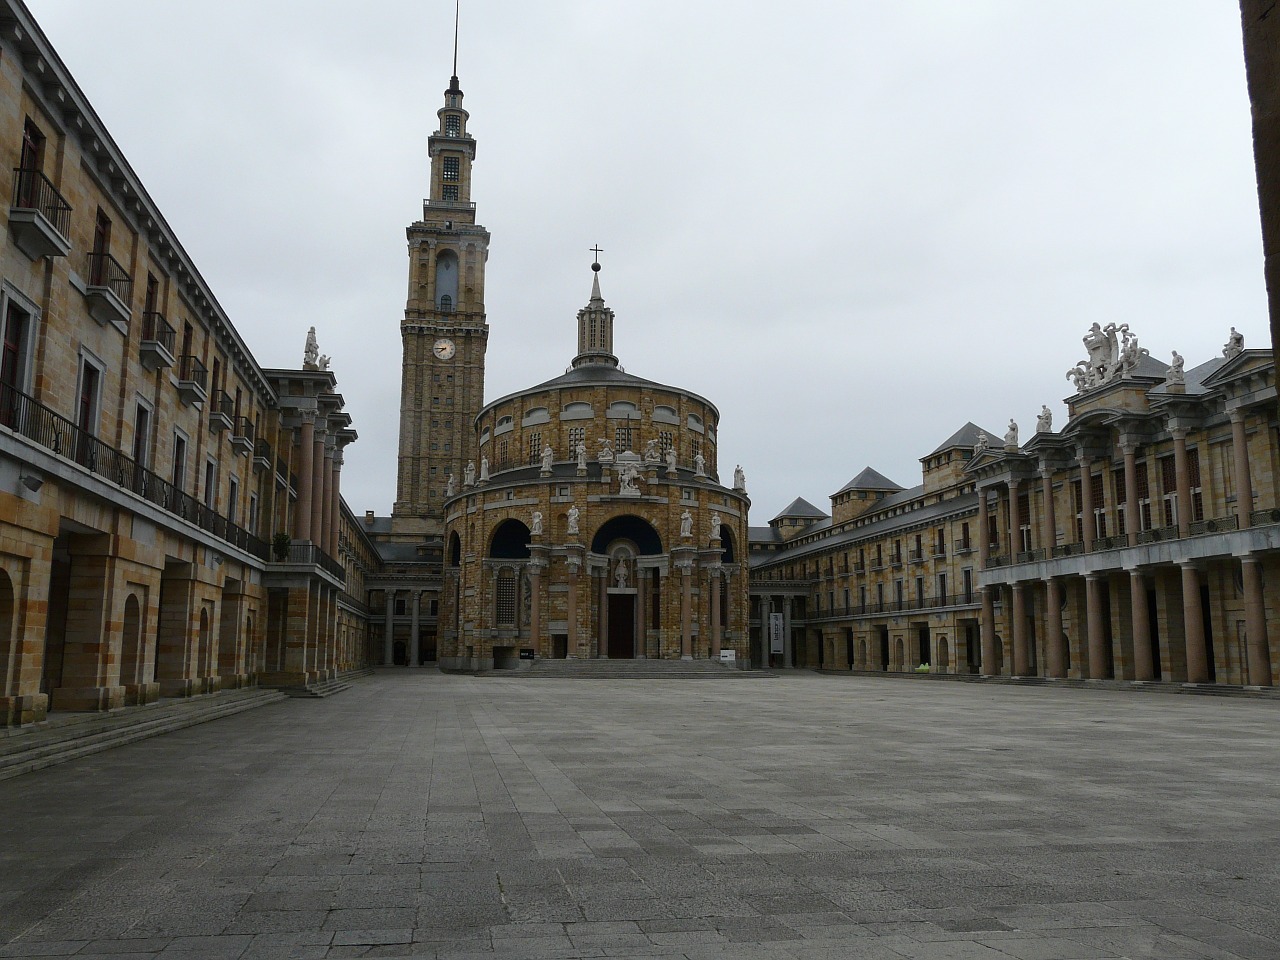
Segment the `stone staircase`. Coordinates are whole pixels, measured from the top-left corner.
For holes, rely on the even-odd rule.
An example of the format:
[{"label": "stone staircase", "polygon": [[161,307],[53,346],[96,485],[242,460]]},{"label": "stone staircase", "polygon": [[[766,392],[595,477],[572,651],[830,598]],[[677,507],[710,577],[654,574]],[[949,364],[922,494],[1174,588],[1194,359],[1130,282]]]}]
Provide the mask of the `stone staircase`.
[{"label": "stone staircase", "polygon": [[277,688],[285,695],[296,698],[323,698],[349,689],[354,681],[366,677],[373,676],[373,669],[366,668],[350,671],[325,680],[313,682],[301,687],[294,686]]},{"label": "stone staircase", "polygon": [[9,778],[122,745],[235,714],[284,700],[286,696],[278,690],[253,687],[188,698],[165,699],[140,707],[132,707],[101,713],[52,713],[47,721],[32,725],[0,730],[0,781]]},{"label": "stone staircase", "polygon": [[515,679],[690,679],[697,680],[774,678],[774,673],[758,670],[745,670],[710,660],[627,659],[540,659],[532,662],[527,668],[513,671],[497,670],[484,674],[489,677]]}]

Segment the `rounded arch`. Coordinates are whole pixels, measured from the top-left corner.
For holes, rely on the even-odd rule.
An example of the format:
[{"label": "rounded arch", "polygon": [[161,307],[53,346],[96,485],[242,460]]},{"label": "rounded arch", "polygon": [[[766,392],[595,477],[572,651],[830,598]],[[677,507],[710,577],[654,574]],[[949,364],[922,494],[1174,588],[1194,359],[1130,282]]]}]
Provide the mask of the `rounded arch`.
[{"label": "rounded arch", "polygon": [[727,563],[732,563],[736,562],[734,539],[732,532],[727,524],[720,527],[720,538],[722,546],[722,562]]},{"label": "rounded arch", "polygon": [[436,306],[442,310],[450,310],[457,305],[459,274],[457,253],[448,249],[442,249],[437,255],[435,261],[435,274]]},{"label": "rounded arch", "polygon": [[453,531],[450,535],[449,541],[448,556],[449,566],[455,568],[460,566],[461,552],[460,538],[457,532]]},{"label": "rounded arch", "polygon": [[[15,594],[13,583],[6,571],[0,567],[0,664],[8,664],[14,659],[10,656],[15,640],[16,621]],[[14,677],[6,673],[0,675],[0,693],[7,693],[14,688]]]},{"label": "rounded arch", "polygon": [[903,641],[900,637],[895,639],[894,646],[894,659],[893,664],[895,669],[901,670],[906,669],[904,654],[904,646]]},{"label": "rounded arch", "polygon": [[529,528],[521,521],[514,519],[508,519],[501,522],[492,534],[488,554],[489,558],[512,559],[527,559],[530,555],[529,547],[531,536]]},{"label": "rounded arch", "polygon": [[660,555],[664,552],[660,535],[650,522],[636,515],[628,514],[612,518],[600,526],[592,540],[591,552],[598,554],[607,554],[610,546],[615,540],[622,539],[627,540],[634,544],[638,555]]},{"label": "rounded arch", "polygon": [[868,663],[867,644],[865,639],[859,641],[857,651],[856,667],[859,669],[868,669]]},{"label": "rounded arch", "polygon": [[946,636],[940,636],[937,642],[937,655],[939,672],[947,672],[949,665],[949,645]]}]

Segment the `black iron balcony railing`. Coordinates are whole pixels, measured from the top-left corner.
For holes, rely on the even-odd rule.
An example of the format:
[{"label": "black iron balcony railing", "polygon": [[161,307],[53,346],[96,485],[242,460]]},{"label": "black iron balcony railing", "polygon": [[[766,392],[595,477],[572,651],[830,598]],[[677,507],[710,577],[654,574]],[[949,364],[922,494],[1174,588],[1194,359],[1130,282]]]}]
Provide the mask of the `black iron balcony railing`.
[{"label": "black iron balcony railing", "polygon": [[155,341],[169,353],[173,354],[175,347],[176,333],[173,327],[169,325],[163,314],[157,311],[150,311],[143,314],[143,329],[142,340],[147,341]]},{"label": "black iron balcony railing", "polygon": [[923,562],[923,551],[919,549],[911,549],[909,552],[909,561],[913,564]]},{"label": "black iron balcony railing", "polygon": [[318,545],[311,543],[290,543],[286,556],[280,562],[308,564],[319,566],[337,579],[345,581],[345,569],[343,565],[323,551]]},{"label": "black iron balcony railing", "polygon": [[223,416],[229,423],[234,420],[235,406],[234,399],[223,390],[217,390],[210,401],[210,414]]},{"label": "black iron balcony railing", "polygon": [[255,427],[253,421],[247,417],[241,416],[234,419],[232,429],[232,436],[237,439],[241,439],[247,442],[250,447],[254,446],[255,438]]},{"label": "black iron balcony railing", "polygon": [[973,542],[967,539],[959,539],[955,541],[955,552],[958,554],[970,554],[975,548]]},{"label": "black iron balcony railing", "polygon": [[69,233],[69,225],[72,208],[48,179],[39,171],[32,169],[15,168],[13,206],[20,209],[33,209],[39,212],[59,234],[66,238]]},{"label": "black iron balcony railing", "polygon": [[171,514],[189,522],[264,561],[270,556],[268,544],[102,441],[83,430],[70,420],[51,410],[8,384],[0,382],[0,424],[31,441],[78,464],[89,471],[127,490]]},{"label": "black iron balcony railing", "polygon": [[179,360],[179,380],[194,383],[202,390],[206,389],[207,378],[208,374],[207,369],[200,359],[193,355],[183,355]]},{"label": "black iron balcony railing", "polygon": [[93,287],[106,287],[127,307],[129,303],[132,291],[132,278],[126,269],[107,252],[88,253],[88,286]]},{"label": "black iron balcony railing", "polygon": [[976,605],[979,601],[975,590],[963,593],[911,598],[905,597],[901,600],[871,601],[828,608],[813,613],[810,619],[825,620],[884,614]]}]

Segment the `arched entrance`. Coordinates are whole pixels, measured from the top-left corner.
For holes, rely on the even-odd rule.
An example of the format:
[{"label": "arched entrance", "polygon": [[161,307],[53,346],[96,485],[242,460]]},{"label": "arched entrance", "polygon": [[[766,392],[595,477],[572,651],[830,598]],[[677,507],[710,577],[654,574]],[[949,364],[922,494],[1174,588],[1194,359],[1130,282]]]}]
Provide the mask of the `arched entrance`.
[{"label": "arched entrance", "polygon": [[[656,606],[652,599],[655,591],[660,590],[657,577],[645,578],[653,567],[643,567],[641,558],[664,554],[661,537],[649,521],[634,515],[621,515],[603,523],[592,539],[591,553],[606,559],[597,611],[597,648],[599,655],[615,659],[628,659],[647,656],[648,642],[647,606]],[[649,605],[643,601],[646,591],[651,599]]]},{"label": "arched entrance", "polygon": [[125,599],[122,631],[120,683],[126,687],[126,702],[131,704],[142,702],[139,698],[140,687],[144,681],[143,674],[143,665],[145,658],[145,650],[142,636],[141,607],[136,593],[130,593]]},{"label": "arched entrance", "polygon": [[17,689],[14,664],[16,659],[13,655],[16,638],[15,591],[11,580],[6,571],[0,569],[0,672],[0,695],[9,695]]}]

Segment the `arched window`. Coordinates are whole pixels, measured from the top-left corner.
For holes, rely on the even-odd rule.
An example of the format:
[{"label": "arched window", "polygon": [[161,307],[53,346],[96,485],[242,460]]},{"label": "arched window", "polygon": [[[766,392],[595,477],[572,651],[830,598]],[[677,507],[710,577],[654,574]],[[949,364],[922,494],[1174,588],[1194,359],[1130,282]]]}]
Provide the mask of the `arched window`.
[{"label": "arched window", "polygon": [[457,300],[459,271],[457,254],[451,250],[445,249],[438,253],[435,260],[435,280],[436,302],[437,308],[443,312],[451,312]]}]

